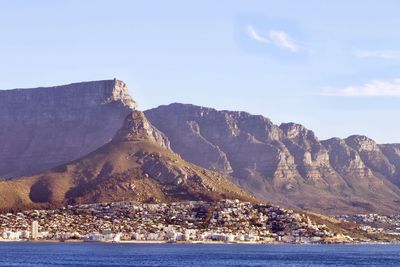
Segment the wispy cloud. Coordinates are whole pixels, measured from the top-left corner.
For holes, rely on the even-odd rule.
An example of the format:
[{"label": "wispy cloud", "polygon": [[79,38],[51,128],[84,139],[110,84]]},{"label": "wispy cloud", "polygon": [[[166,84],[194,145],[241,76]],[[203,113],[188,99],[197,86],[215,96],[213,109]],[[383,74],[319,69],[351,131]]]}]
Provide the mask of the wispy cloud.
[{"label": "wispy cloud", "polygon": [[253,27],[252,25],[248,25],[246,29],[247,32],[249,36],[253,39],[258,42],[265,43],[270,43],[270,41],[266,38],[260,36]]},{"label": "wispy cloud", "polygon": [[268,44],[272,44],[281,48],[288,50],[292,52],[297,52],[299,51],[299,47],[296,43],[285,31],[277,30],[271,30],[269,31],[267,36],[261,36],[255,29],[252,25],[248,25],[246,28],[247,33],[249,37],[258,42]]},{"label": "wispy cloud", "polygon": [[282,31],[273,30],[269,31],[269,36],[274,43],[279,46],[283,48],[285,48],[293,52],[297,52],[298,51],[298,47],[292,39],[292,38],[289,37],[287,33],[283,31]]},{"label": "wispy cloud", "polygon": [[353,85],[340,88],[336,88],[328,87],[323,89],[322,95],[329,96],[333,96],[356,97],[376,97],[387,96],[400,97],[400,78],[396,79],[390,80],[389,81],[379,80],[374,80],[369,82],[362,85]]},{"label": "wispy cloud", "polygon": [[356,57],[364,59],[367,58],[372,58],[391,59],[400,59],[400,50],[359,50],[355,52]]}]

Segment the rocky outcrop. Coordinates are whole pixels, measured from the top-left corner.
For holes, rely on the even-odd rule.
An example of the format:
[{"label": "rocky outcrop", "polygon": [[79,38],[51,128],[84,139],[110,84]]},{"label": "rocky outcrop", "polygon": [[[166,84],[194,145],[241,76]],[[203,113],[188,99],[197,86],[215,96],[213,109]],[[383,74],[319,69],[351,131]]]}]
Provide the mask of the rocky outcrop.
[{"label": "rocky outcrop", "polygon": [[278,126],[265,117],[252,115],[245,112],[219,111],[213,109],[183,104],[171,104],[146,111],[145,113],[151,123],[165,134],[171,142],[171,148],[187,160],[206,168],[212,169],[230,176],[233,181],[252,194],[280,204],[305,209],[313,209],[330,213],[362,212],[373,211],[391,213],[399,211],[398,203],[400,199],[399,179],[400,175],[400,145],[379,145],[369,138],[362,136],[351,136],[344,140],[336,138],[320,141],[313,132],[298,124],[292,123],[285,123]]},{"label": "rocky outcrop", "polygon": [[126,117],[123,125],[117,132],[114,137],[112,141],[115,142],[130,142],[134,141],[147,140],[152,141],[164,148],[169,149],[170,145],[169,141],[165,135],[148,122],[143,113],[136,110]]},{"label": "rocky outcrop", "polygon": [[34,174],[79,158],[95,150],[110,141],[118,129],[120,129],[126,116],[136,109],[136,104],[129,95],[127,87],[122,81],[114,80],[76,83],[68,85],[44,88],[5,90],[0,90],[0,177],[7,178]]},{"label": "rocky outcrop", "polygon": [[389,159],[385,156],[380,147],[376,142],[369,138],[365,136],[351,136],[347,138],[346,137],[345,142],[359,154],[362,161],[372,170],[383,175],[388,178],[392,179],[395,172],[395,166],[390,163]]},{"label": "rocky outcrop", "polygon": [[347,145],[346,141],[338,138],[334,138],[327,140],[321,142],[326,148],[329,152],[329,158],[331,166],[335,166],[335,170],[340,174],[345,176],[349,175],[353,175],[357,177],[367,177],[372,175],[371,170],[365,165],[360,156],[358,152],[351,147]]}]

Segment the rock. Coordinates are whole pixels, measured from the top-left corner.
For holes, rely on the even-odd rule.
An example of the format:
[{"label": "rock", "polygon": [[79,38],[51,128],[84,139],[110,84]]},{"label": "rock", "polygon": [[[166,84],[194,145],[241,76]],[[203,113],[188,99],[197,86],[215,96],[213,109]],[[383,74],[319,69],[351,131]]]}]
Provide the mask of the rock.
[{"label": "rock", "polygon": [[372,170],[376,172],[380,173],[390,179],[391,179],[395,173],[395,166],[392,165],[389,160],[384,154],[381,150],[379,146],[376,142],[369,138],[365,136],[359,136],[355,135],[347,138],[345,142],[356,151],[357,151],[361,158],[364,163]]},{"label": "rock", "polygon": [[[133,110],[131,114],[126,117],[124,125],[120,128],[114,137],[112,142],[126,142],[141,141],[146,139],[153,141],[157,143],[162,147],[168,149],[170,148],[169,140],[165,136],[165,135],[149,123],[142,111]],[[159,154],[154,155],[150,156],[158,158],[162,155],[158,153]]]}]

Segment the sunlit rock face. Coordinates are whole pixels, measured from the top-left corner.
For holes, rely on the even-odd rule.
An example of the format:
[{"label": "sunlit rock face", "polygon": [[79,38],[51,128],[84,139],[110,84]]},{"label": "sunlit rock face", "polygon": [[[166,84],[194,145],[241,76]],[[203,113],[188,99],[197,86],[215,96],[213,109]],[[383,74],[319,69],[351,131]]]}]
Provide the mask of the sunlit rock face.
[{"label": "sunlit rock face", "polygon": [[283,205],[306,209],[312,209],[330,213],[361,212],[369,211],[390,212],[400,210],[397,204],[400,200],[399,180],[400,174],[400,145],[379,145],[365,136],[351,136],[346,139],[333,138],[321,142],[312,131],[299,124],[293,123],[285,123],[278,126],[265,117],[244,112],[228,111],[219,111],[214,109],[184,104],[171,104],[146,111],[145,113],[150,122],[167,136],[171,143],[171,148],[185,159],[201,166],[230,176],[232,180],[257,197],[264,198]]},{"label": "sunlit rock face", "polygon": [[384,175],[390,179],[394,175],[396,170],[395,166],[391,164],[389,159],[385,156],[380,147],[376,142],[365,136],[361,136],[356,135],[348,137],[345,141],[348,145],[358,152],[363,162],[371,169]]},{"label": "sunlit rock face", "polygon": [[28,89],[0,90],[0,177],[9,178],[34,174],[79,158],[95,150],[111,140],[117,131],[122,125],[126,116],[136,109],[136,104],[129,95],[127,87],[121,80],[106,80],[105,81],[85,82],[53,87]]}]

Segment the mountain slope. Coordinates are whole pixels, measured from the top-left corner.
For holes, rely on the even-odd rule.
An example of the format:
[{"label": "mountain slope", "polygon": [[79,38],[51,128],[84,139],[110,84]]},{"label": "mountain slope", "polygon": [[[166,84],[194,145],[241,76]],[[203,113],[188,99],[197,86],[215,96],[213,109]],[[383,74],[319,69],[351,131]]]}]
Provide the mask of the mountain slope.
[{"label": "mountain slope", "polygon": [[255,200],[221,175],[186,162],[170,150],[160,145],[168,143],[163,134],[150,125],[142,112],[135,110],[126,118],[122,127],[115,135],[112,141],[86,156],[69,164],[59,166],[47,172],[28,177],[24,177],[0,182],[0,208],[5,209],[32,207],[43,205],[60,205],[68,203],[87,203],[111,201],[132,200],[142,202],[166,202],[186,200],[215,200],[225,198],[236,198],[244,200]]},{"label": "mountain slope", "polygon": [[399,177],[400,155],[398,146],[390,145],[379,146],[372,140],[362,136],[352,136],[344,140],[336,138],[320,142],[313,132],[298,124],[288,123],[277,126],[265,117],[252,115],[245,112],[224,111],[184,104],[172,104],[145,111],[146,116],[154,126],[166,134],[171,143],[171,148],[185,159],[201,166],[230,176],[233,181],[256,196],[283,205],[335,214],[340,213],[366,212],[375,211],[383,213],[391,213],[400,211],[398,204],[400,200]]}]

